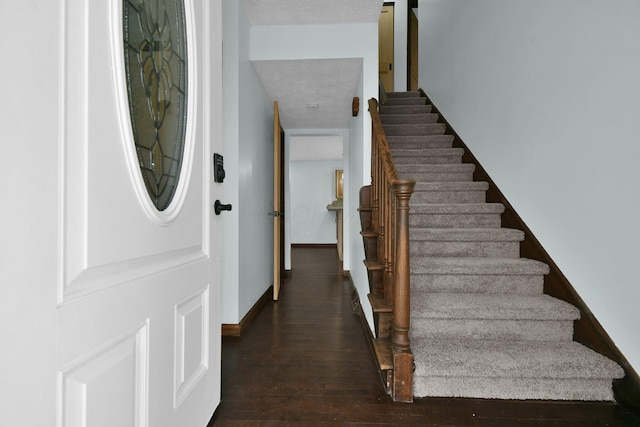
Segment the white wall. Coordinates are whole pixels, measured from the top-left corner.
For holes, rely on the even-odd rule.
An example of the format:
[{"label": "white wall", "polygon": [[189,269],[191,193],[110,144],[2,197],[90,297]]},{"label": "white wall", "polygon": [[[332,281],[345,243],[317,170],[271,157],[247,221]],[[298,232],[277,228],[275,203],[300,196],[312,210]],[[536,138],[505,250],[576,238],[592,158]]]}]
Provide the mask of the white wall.
[{"label": "white wall", "polygon": [[[335,140],[342,140],[342,160],[340,166],[333,169],[343,169],[344,173],[345,185],[343,200],[344,205],[349,198],[348,190],[346,186],[348,175],[347,149],[349,141],[349,132],[345,129],[286,129],[285,134],[285,220],[285,270],[292,270],[291,259],[291,243],[302,243],[291,240],[294,233],[292,222],[293,215],[291,215],[293,205],[300,202],[295,202],[291,187],[292,177],[292,165],[297,162],[292,159],[300,159],[312,156],[322,157],[326,160],[335,155],[335,147],[322,152],[292,153],[292,144],[296,145],[301,141],[317,140],[334,145]],[[343,258],[343,268],[349,270],[349,257],[345,254]],[[349,228],[348,221],[344,221],[343,230],[345,234]],[[324,217],[325,221],[331,218],[335,218],[335,214],[328,211],[329,216]],[[330,199],[322,205],[325,212],[327,204],[331,203],[334,199]],[[346,240],[343,248],[345,252],[351,243]],[[328,224],[325,224],[326,233],[328,233]],[[332,227],[335,235],[335,222]],[[326,201],[326,196],[321,199]],[[321,203],[319,198],[317,204]],[[322,243],[318,241],[313,243]]]},{"label": "white wall", "polygon": [[222,323],[237,324],[273,282],[272,254],[273,250],[273,220],[268,214],[273,208],[273,106],[266,94],[249,60],[250,27],[244,11],[237,0],[225,0],[223,4],[224,25],[223,74],[223,113],[224,125],[223,132],[226,178],[224,184],[214,184],[224,186],[224,203],[232,203],[233,211],[223,213],[226,222],[222,242],[225,246],[223,264],[223,303]]},{"label": "white wall", "polygon": [[291,244],[336,244],[336,215],[334,211],[327,210],[327,205],[335,200],[335,170],[344,168],[342,160],[307,160],[305,161],[291,161],[290,166],[289,184],[291,193],[291,206],[288,210],[291,224]]},{"label": "white wall", "polygon": [[640,3],[630,0],[566,0],[562,2],[543,0],[511,2],[495,0],[476,2],[461,0],[421,0],[419,6],[420,38],[420,84],[445,115],[552,257],[634,368],[640,371],[640,343],[636,326],[640,324],[640,288],[636,266],[640,236],[640,102]]},{"label": "white wall", "polygon": [[[0,105],[0,142],[4,160],[0,172],[0,199],[3,207],[0,214],[0,336],[2,343],[0,354],[0,426],[49,426],[55,424],[56,404],[56,316],[58,280],[58,257],[59,189],[62,171],[58,163],[61,148],[59,121],[61,110],[59,103],[60,69],[61,2],[45,2],[33,0],[3,2],[0,18],[0,33],[6,62],[0,73],[3,83],[3,101]],[[25,31],[24,22],[29,22],[29,30]],[[47,64],[47,71],[43,73],[43,64]]]},{"label": "white wall", "polygon": [[[348,164],[348,180],[345,176],[345,187],[350,195],[349,199],[344,201],[345,210],[344,215],[352,227],[348,230],[344,230],[345,239],[349,240],[351,244],[349,248],[345,248],[345,257],[348,256],[352,261],[350,269],[350,274],[360,298],[362,308],[369,325],[373,332],[374,321],[372,309],[367,296],[369,292],[369,285],[367,271],[363,262],[365,258],[363,239],[360,233],[361,227],[358,209],[359,205],[359,192],[362,186],[371,184],[371,173],[370,160],[371,128],[366,128],[362,123],[367,123],[371,127],[368,109],[368,100],[372,96],[365,96],[363,76],[364,72],[357,86],[357,95],[360,99],[360,111],[357,117],[352,118],[349,133],[349,143],[345,150],[345,164]],[[365,147],[363,141],[370,145]]]},{"label": "white wall", "polygon": [[[336,232],[335,212],[327,210],[327,205],[335,200],[335,171],[344,169],[343,157],[344,147],[343,137],[339,135],[308,135],[304,136],[292,136],[289,140],[289,171],[285,186],[290,189],[290,206],[286,208],[285,223],[289,225],[291,244],[333,244],[337,243]],[[285,248],[285,253],[289,251]]]}]

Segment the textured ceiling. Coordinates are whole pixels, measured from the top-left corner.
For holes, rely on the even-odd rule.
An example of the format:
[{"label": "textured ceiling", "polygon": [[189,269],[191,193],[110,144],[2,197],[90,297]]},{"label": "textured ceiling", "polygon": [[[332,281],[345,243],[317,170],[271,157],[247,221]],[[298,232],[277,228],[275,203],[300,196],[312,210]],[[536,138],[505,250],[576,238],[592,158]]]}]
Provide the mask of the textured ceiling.
[{"label": "textured ceiling", "polygon": [[[269,97],[278,101],[283,129],[348,129],[351,118],[351,106],[362,69],[362,58],[357,58],[338,59],[287,60],[269,61],[251,61]],[[313,25],[351,23],[377,23],[383,0],[241,0],[251,25]],[[308,104],[318,104],[317,108],[309,108]]]},{"label": "textured ceiling", "polygon": [[286,129],[348,129],[352,114],[352,103],[362,66],[362,58],[350,59],[295,60],[279,61],[253,61],[252,63],[269,97],[278,102],[282,125]]},{"label": "textured ceiling", "polygon": [[292,25],[325,24],[378,22],[382,4],[382,0],[241,0],[251,25]]}]

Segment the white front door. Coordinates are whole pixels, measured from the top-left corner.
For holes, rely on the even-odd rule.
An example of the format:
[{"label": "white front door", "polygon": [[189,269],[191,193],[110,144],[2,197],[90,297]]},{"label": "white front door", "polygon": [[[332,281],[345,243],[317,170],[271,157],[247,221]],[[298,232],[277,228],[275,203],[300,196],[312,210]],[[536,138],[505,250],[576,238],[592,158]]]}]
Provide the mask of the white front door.
[{"label": "white front door", "polygon": [[[186,60],[177,58],[176,16],[162,11],[165,0],[153,0],[142,19],[132,12],[130,25],[143,25],[150,40],[130,40],[131,49],[141,52],[149,108],[152,116],[162,110],[167,122],[180,123],[174,116],[178,96],[185,96],[184,155],[172,201],[160,211],[149,196],[139,165],[148,160],[158,178],[157,187],[165,186],[160,177],[175,171],[174,153],[158,152],[137,154],[129,109],[131,92],[143,91],[127,85],[123,22],[123,9],[143,10],[142,0],[59,0],[58,17],[39,14],[37,2],[27,1],[23,13],[57,22],[42,27],[56,30],[43,37],[26,37],[19,48],[37,55],[38,48],[51,49],[42,56],[58,58],[26,73],[54,85],[57,77],[58,90],[43,87],[43,99],[16,98],[14,108],[33,111],[32,130],[16,129],[13,136],[36,135],[38,125],[55,130],[48,140],[29,141],[14,150],[35,177],[42,170],[56,172],[47,177],[27,181],[18,206],[39,206],[21,199],[35,197],[50,203],[41,211],[58,214],[41,216],[47,234],[34,235],[28,229],[36,214],[12,215],[13,227],[26,230],[21,235],[8,233],[9,238],[22,239],[33,249],[15,257],[38,256],[24,261],[24,265],[42,269],[40,276],[9,266],[4,274],[7,296],[0,308],[14,316],[13,328],[3,326],[1,338],[10,350],[2,368],[14,370],[5,377],[12,388],[0,390],[12,407],[1,407],[0,424],[31,425],[29,411],[45,413],[43,426],[76,427],[120,427],[205,426],[220,399],[220,249],[221,223],[210,208],[222,189],[210,179],[212,151],[221,151],[220,113],[221,83],[221,1],[184,0]],[[19,184],[26,176],[23,169],[8,167],[2,176]],[[44,120],[34,113],[48,110],[37,102],[50,102],[55,95],[59,103],[51,105],[52,116]],[[178,82],[180,61],[186,62],[185,81]],[[169,101],[167,86],[180,88]],[[32,148],[42,143],[44,159]],[[16,348],[26,343],[23,359]],[[32,222],[33,230],[45,229],[41,224]],[[51,397],[51,384],[55,384],[55,401]],[[163,130],[158,138],[167,138]]]}]

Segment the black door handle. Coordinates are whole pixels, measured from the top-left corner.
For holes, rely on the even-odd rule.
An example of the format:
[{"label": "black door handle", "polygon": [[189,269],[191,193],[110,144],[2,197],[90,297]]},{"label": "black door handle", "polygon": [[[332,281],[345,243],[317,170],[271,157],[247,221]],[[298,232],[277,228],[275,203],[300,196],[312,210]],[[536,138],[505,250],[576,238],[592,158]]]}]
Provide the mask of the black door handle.
[{"label": "black door handle", "polygon": [[217,199],[214,203],[214,211],[216,215],[221,215],[219,214],[223,211],[231,211],[232,209],[232,205],[230,204],[223,204],[218,200]]}]

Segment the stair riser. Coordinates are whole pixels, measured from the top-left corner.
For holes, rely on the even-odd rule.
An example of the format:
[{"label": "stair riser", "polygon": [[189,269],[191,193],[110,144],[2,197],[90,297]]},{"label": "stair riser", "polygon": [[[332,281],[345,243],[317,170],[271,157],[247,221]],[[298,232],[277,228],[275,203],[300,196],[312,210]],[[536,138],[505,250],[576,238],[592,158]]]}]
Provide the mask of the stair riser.
[{"label": "stair riser", "polygon": [[417,145],[417,149],[426,148],[426,144],[433,143],[447,143],[448,145],[452,145],[454,138],[450,135],[395,135],[391,136],[387,135],[387,141],[391,147],[402,148],[403,144],[414,143]]},{"label": "stair riser", "polygon": [[455,293],[459,292],[472,293],[503,293],[525,295],[539,295],[543,293],[544,278],[540,275],[445,275],[411,274],[412,295],[412,299],[423,298],[419,295],[425,292],[433,293],[438,292]]},{"label": "stair riser", "polygon": [[369,283],[370,293],[378,295],[384,295],[384,283],[383,285],[384,271],[382,270],[368,270],[368,279]]},{"label": "stair riser", "polygon": [[481,257],[520,258],[520,242],[461,242],[457,241],[453,242],[433,241],[411,241],[410,246],[410,253],[411,257],[431,256],[438,257]]},{"label": "stair riser", "polygon": [[611,379],[546,379],[542,378],[534,379],[522,378],[430,377],[415,375],[414,380],[414,396],[419,397],[431,396],[446,397],[457,397],[499,399],[565,400],[606,401],[613,401]]},{"label": "stair riser", "polygon": [[[410,209],[409,221],[410,227],[437,228],[499,228],[501,225],[501,218],[499,214],[428,214],[412,213]],[[410,204],[418,202],[412,198]]]},{"label": "stair riser", "polygon": [[420,113],[418,114],[387,114],[381,115],[381,119],[384,126],[390,125],[407,124],[417,124],[436,123],[440,115],[434,113],[424,114]]},{"label": "stair riser", "polygon": [[417,124],[411,125],[383,125],[386,136],[404,136],[423,135],[421,136],[430,135],[440,135],[444,134],[445,128],[445,124]]},{"label": "stair riser", "polygon": [[430,338],[477,339],[516,341],[538,341],[542,342],[553,341],[571,341],[573,337],[573,326],[571,321],[555,321],[468,319],[461,320],[451,319],[429,319],[412,317],[411,326],[411,339]]},{"label": "stair riser", "polygon": [[394,156],[394,161],[397,165],[420,164],[458,164],[462,163],[462,155],[444,155],[442,156]]},{"label": "stair riser", "polygon": [[418,182],[469,182],[473,180],[473,172],[466,173],[462,172],[458,173],[439,173],[417,172],[408,172],[398,171],[399,176],[403,178],[412,179]]},{"label": "stair riser", "polygon": [[380,112],[382,115],[391,114],[428,114],[432,112],[432,105],[401,105],[389,106],[385,105],[380,107]]},{"label": "stair riser", "polygon": [[418,191],[413,193],[410,199],[416,203],[443,204],[452,203],[454,204],[473,203],[483,203],[486,199],[486,191],[482,190],[483,191]]},{"label": "stair riser", "polygon": [[378,261],[378,256],[377,251],[378,241],[377,237],[363,237],[364,245],[365,259],[374,261]]},{"label": "stair riser", "polygon": [[392,333],[392,329],[393,313],[374,313],[374,319],[376,338],[390,338]]},{"label": "stair riser", "polygon": [[399,92],[388,92],[387,95],[387,99],[400,98],[417,98],[421,97],[421,96],[420,92],[416,91],[403,91]]},{"label": "stair riser", "polygon": [[387,106],[412,105],[426,105],[426,99],[419,97],[391,97],[387,99],[384,105]]},{"label": "stair riser", "polygon": [[364,231],[369,231],[371,230],[372,222],[372,215],[371,211],[367,210],[368,211],[361,210],[359,213],[361,226],[361,230]]},{"label": "stair riser", "polygon": [[452,141],[432,141],[422,142],[389,142],[389,146],[393,155],[394,150],[401,150],[412,149],[416,150],[425,149],[448,149],[452,148]]}]

